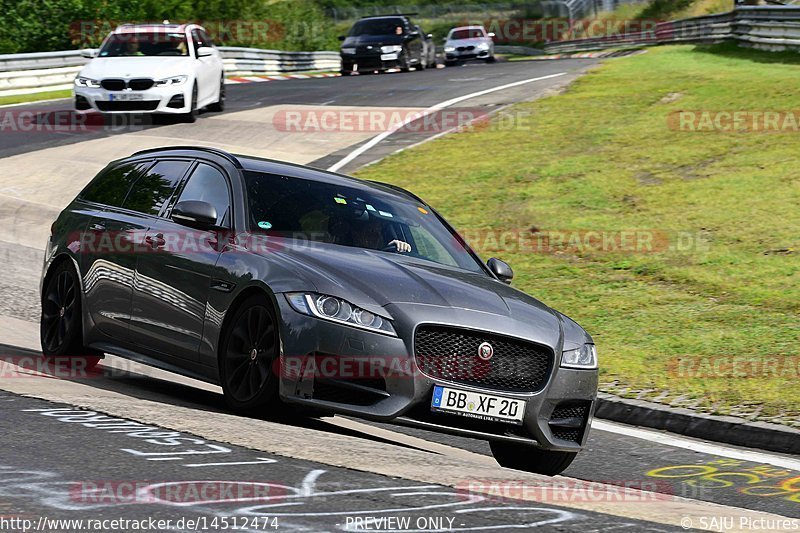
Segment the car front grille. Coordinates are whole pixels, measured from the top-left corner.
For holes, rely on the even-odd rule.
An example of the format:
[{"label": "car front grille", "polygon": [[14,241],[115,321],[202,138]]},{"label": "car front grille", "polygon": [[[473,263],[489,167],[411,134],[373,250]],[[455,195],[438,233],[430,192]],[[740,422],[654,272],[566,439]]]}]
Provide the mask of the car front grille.
[{"label": "car front grille", "polygon": [[457,47],[457,50],[460,51],[471,51],[475,49],[475,46],[471,45],[467,46],[461,46]]},{"label": "car front grille", "polygon": [[126,88],[126,84],[125,80],[119,79],[104,79],[101,81],[101,85],[104,89],[112,91],[121,91]]},{"label": "car front grille", "polygon": [[100,111],[127,111],[131,112],[136,111],[153,111],[159,106],[159,100],[141,100],[139,101],[94,101]]},{"label": "car front grille", "polygon": [[146,90],[151,88],[154,84],[154,80],[149,78],[142,78],[132,79],[128,81],[121,79],[110,78],[101,80],[101,86],[105,89],[111,91],[121,91],[129,88],[132,90]]},{"label": "car front grille", "polygon": [[151,88],[154,84],[154,80],[149,78],[143,78],[139,79],[133,79],[128,82],[128,87],[133,90],[147,90]]},{"label": "car front grille", "polygon": [[[416,329],[414,351],[417,364],[423,373],[433,378],[509,392],[535,392],[541,390],[547,382],[554,363],[554,352],[548,347],[534,343],[494,334],[445,326],[422,325]],[[493,351],[491,358],[485,360],[478,356],[479,347],[484,343],[490,343]]]}]

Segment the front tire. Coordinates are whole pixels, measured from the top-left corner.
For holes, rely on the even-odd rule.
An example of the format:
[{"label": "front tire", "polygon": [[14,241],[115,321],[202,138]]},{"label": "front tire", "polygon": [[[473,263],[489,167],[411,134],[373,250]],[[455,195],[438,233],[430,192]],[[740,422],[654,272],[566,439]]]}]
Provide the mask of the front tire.
[{"label": "front tire", "polygon": [[220,363],[220,377],[226,403],[235,412],[243,414],[262,414],[279,404],[278,389],[278,376],[273,372],[279,353],[279,344],[277,315],[273,306],[266,296],[254,295],[244,300],[237,308],[230,322],[223,333],[219,353]]},{"label": "front tire", "polygon": [[493,456],[501,466],[518,470],[550,476],[558,475],[568,468],[577,456],[577,452],[566,452],[545,450],[531,446],[499,441],[491,441],[490,446]]},{"label": "front tire", "polygon": [[84,348],[83,341],[81,303],[81,290],[77,273],[70,261],[63,261],[50,272],[42,293],[42,304],[40,322],[40,338],[44,359],[68,358],[86,370],[94,368],[102,357]]},{"label": "front tire", "polygon": [[198,91],[196,83],[195,83],[192,90],[191,100],[190,105],[189,112],[183,115],[183,121],[187,123],[192,123],[196,122],[197,118],[199,112],[197,108],[197,95]]},{"label": "front tire", "polygon": [[220,82],[220,86],[218,100],[208,106],[208,109],[213,112],[223,112],[225,108],[225,99],[226,95],[225,90],[225,77],[223,76]]}]

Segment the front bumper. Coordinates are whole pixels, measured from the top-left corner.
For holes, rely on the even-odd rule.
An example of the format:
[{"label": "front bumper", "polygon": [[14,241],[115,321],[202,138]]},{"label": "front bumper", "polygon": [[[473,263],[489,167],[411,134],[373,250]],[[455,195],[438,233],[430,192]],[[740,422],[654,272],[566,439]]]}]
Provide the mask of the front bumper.
[{"label": "front bumper", "polygon": [[357,68],[357,71],[382,71],[399,68],[406,66],[404,53],[381,54],[341,54],[342,71],[352,71]]},{"label": "front bumper", "polygon": [[[489,440],[500,440],[535,445],[548,449],[577,452],[585,444],[591,422],[598,385],[598,370],[577,370],[558,367],[559,356],[544,387],[537,392],[509,392],[429,377],[420,371],[413,356],[414,329],[420,323],[448,324],[500,334],[515,335],[502,325],[509,322],[508,318],[478,312],[409,304],[395,304],[385,307],[392,316],[399,338],[348,327],[300,314],[293,310],[282,295],[278,294],[279,311],[282,317],[282,344],[280,394],[284,401],[312,406],[333,412],[380,421],[414,426],[436,431]],[[522,400],[527,404],[522,425],[480,421],[456,415],[433,413],[430,408],[434,384]],[[579,428],[560,426],[565,413],[569,413]],[[370,361],[357,366],[352,361]]]},{"label": "front bumper", "polygon": [[483,50],[476,49],[471,51],[461,51],[445,52],[445,60],[451,62],[471,60],[486,59],[490,58],[491,54],[489,49]]},{"label": "front bumper", "polygon": [[109,91],[102,88],[74,87],[75,104],[76,110],[80,112],[94,111],[104,113],[161,113],[178,114],[190,112],[192,83],[187,82],[179,86],[156,88],[139,91]]}]

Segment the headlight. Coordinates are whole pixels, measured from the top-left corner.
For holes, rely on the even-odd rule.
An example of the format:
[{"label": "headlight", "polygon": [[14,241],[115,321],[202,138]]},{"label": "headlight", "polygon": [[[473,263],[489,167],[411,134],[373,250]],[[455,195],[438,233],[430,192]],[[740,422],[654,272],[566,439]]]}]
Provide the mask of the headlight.
[{"label": "headlight", "polygon": [[598,366],[596,348],[594,344],[585,344],[579,348],[563,351],[562,356],[562,361],[561,366],[566,368],[587,369],[596,369]]},{"label": "headlight", "polygon": [[453,46],[445,46],[444,51],[447,52],[451,52],[455,51],[455,47]]},{"label": "headlight", "polygon": [[355,54],[356,52],[356,48],[354,47],[345,47],[341,48],[341,53],[346,54]]},{"label": "headlight", "polygon": [[101,86],[99,81],[92,79],[84,77],[76,77],[75,81],[75,85],[79,86],[97,88]]},{"label": "headlight", "polygon": [[371,312],[353,305],[346,301],[335,297],[313,293],[287,293],[286,298],[294,310],[304,314],[358,328],[390,335],[397,336],[395,331],[390,321]]},{"label": "headlight", "polygon": [[381,46],[381,53],[387,54],[390,53],[398,52],[402,51],[402,46],[400,45],[387,45],[385,46]]},{"label": "headlight", "polygon": [[176,76],[160,80],[158,80],[153,84],[157,87],[161,87],[171,85],[180,85],[186,82],[189,76],[183,75],[179,75],[181,76]]},{"label": "headlight", "polygon": [[477,46],[478,49],[485,50],[489,48],[489,47],[488,43],[484,43],[486,42],[482,43],[479,43]]}]

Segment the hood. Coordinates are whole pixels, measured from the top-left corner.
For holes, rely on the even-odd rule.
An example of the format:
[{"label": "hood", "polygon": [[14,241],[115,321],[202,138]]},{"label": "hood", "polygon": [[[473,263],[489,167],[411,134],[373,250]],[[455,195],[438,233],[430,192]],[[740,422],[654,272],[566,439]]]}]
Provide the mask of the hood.
[{"label": "hood", "polygon": [[445,46],[452,46],[456,47],[461,46],[474,46],[476,47],[480,44],[484,43],[489,44],[491,39],[483,38],[473,38],[469,39],[450,40],[446,41]]},{"label": "hood", "polygon": [[79,75],[85,77],[97,80],[105,78],[121,78],[125,79],[136,78],[146,78],[161,79],[173,76],[191,74],[191,65],[195,59],[189,56],[171,57],[122,57],[94,58],[82,69]]},{"label": "hood", "polygon": [[372,35],[350,36],[345,39],[342,44],[342,47],[352,47],[366,45],[380,46],[385,45],[402,45],[404,41],[403,36],[388,34],[386,35]]},{"label": "hood", "polygon": [[305,281],[307,289],[339,297],[366,308],[396,304],[419,304],[471,310],[512,318],[533,326],[560,331],[560,316],[541,302],[483,273],[470,272],[403,255],[343,246],[318,244],[306,247],[283,247],[279,250],[269,252],[271,260],[281,262],[286,269],[293,271]]}]

